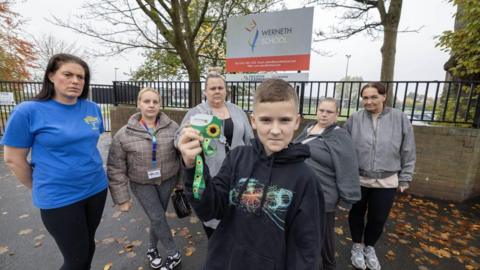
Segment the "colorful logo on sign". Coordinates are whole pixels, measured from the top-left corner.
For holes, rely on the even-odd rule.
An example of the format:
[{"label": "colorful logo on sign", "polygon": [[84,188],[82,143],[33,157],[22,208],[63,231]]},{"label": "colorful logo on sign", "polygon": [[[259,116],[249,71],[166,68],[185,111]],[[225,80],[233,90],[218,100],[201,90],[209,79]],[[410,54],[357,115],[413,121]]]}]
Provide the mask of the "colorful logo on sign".
[{"label": "colorful logo on sign", "polygon": [[245,27],[245,30],[251,33],[249,38],[248,43],[251,48],[252,52],[254,52],[255,48],[259,35],[259,30],[257,29],[257,25],[255,21],[255,20],[251,19],[253,20]]}]

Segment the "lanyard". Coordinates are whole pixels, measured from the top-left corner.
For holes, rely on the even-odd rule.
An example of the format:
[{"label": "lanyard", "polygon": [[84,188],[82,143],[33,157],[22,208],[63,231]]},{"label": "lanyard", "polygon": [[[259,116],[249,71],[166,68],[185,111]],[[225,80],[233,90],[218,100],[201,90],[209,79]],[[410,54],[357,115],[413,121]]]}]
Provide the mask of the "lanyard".
[{"label": "lanyard", "polygon": [[[206,187],[204,177],[204,162],[200,154],[195,156],[195,166],[194,181],[192,187],[193,195],[195,199],[200,200],[204,191]],[[208,156],[212,156],[216,153],[216,149],[211,144],[211,138],[205,138],[201,145],[204,155]]]},{"label": "lanyard", "polygon": [[[157,137],[156,139],[154,128],[149,128],[143,119],[141,119],[140,122],[149,134],[151,135],[152,139],[152,168],[155,168],[157,165],[156,155],[157,149]],[[155,122],[155,127],[157,124],[157,119]]]}]

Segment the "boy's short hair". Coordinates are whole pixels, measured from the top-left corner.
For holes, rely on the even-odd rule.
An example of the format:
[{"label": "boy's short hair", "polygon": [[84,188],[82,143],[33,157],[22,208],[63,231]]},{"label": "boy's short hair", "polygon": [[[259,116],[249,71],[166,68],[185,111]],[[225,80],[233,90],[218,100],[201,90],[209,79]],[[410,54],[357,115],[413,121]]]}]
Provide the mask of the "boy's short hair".
[{"label": "boy's short hair", "polygon": [[297,108],[299,104],[298,97],[293,87],[289,83],[284,80],[280,79],[267,79],[259,85],[255,92],[254,103],[254,109],[259,103],[276,102],[280,102],[293,100]]}]

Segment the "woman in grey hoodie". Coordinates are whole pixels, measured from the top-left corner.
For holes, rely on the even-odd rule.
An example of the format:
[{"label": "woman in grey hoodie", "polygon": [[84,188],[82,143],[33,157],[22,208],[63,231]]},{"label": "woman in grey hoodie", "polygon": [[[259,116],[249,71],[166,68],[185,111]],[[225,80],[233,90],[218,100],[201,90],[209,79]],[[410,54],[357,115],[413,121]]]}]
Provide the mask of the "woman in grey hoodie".
[{"label": "woman in grey hoodie", "polygon": [[300,142],[309,146],[311,154],[311,157],[305,161],[315,173],[322,189],[325,202],[326,217],[325,228],[325,236],[321,253],[322,260],[321,269],[328,270],[336,269],[335,253],[335,235],[334,231],[335,213],[337,208],[344,210],[350,209],[352,205],[360,199],[360,190],[357,159],[352,141],[347,131],[337,125],[336,122],[338,113],[335,99],[331,98],[321,98],[317,110],[317,122],[307,126],[295,140],[295,142]]}]

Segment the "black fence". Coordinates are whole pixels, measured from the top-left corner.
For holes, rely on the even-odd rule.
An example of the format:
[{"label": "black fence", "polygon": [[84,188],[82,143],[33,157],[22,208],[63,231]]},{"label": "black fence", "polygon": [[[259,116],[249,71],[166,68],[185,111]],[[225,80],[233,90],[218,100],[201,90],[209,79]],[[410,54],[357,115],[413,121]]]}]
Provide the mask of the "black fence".
[{"label": "black fence", "polygon": [[[434,123],[445,124],[456,124],[468,127],[480,128],[480,82],[454,81],[395,81],[384,83],[389,89],[394,101],[393,106],[405,112],[411,121],[415,124],[429,125]],[[204,82],[170,81],[116,81],[111,85],[92,84],[90,98],[101,106],[106,130],[110,130],[110,107],[122,104],[128,104],[135,105],[138,92],[145,87],[150,87],[158,91],[162,97],[162,108],[191,108],[191,88],[204,89]],[[361,98],[359,94],[361,87],[367,82],[357,81],[311,81],[307,82],[290,82],[296,90],[300,101],[299,112],[306,117],[314,117],[320,97],[333,97],[338,101],[340,117],[347,118],[354,112],[362,109]],[[30,99],[38,93],[42,84],[38,82],[0,82],[0,92],[13,92],[15,103],[11,104],[0,105],[0,134],[2,134],[8,117],[15,104]],[[256,89],[260,82],[227,82],[228,94],[227,100],[240,106],[244,111],[249,112],[253,110],[253,99]]]}]

